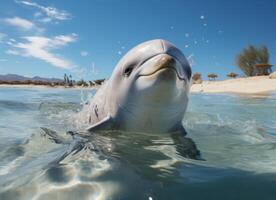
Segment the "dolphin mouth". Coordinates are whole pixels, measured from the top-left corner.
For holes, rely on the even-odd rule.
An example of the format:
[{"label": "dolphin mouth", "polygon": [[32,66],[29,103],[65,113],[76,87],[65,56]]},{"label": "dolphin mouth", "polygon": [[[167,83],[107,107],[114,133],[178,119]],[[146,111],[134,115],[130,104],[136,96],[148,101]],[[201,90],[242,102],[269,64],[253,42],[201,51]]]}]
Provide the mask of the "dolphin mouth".
[{"label": "dolphin mouth", "polygon": [[179,80],[185,80],[185,77],[182,77],[179,73],[176,67],[176,62],[178,62],[177,58],[174,57],[168,54],[159,54],[155,56],[151,58],[153,58],[159,55],[163,55],[162,56],[157,62],[154,67],[154,69],[149,71],[148,70],[144,70],[147,72],[143,72],[137,76],[139,77],[137,78],[142,77],[151,76],[156,74],[162,71],[170,70],[174,71],[177,76]]},{"label": "dolphin mouth", "polygon": [[150,73],[146,74],[139,74],[138,78],[139,77],[146,76],[151,76],[158,73],[158,72],[168,70],[173,70],[176,74],[178,77],[179,78],[183,78],[179,76],[177,71],[175,67],[171,67],[163,66],[165,67],[161,67],[157,69]]}]

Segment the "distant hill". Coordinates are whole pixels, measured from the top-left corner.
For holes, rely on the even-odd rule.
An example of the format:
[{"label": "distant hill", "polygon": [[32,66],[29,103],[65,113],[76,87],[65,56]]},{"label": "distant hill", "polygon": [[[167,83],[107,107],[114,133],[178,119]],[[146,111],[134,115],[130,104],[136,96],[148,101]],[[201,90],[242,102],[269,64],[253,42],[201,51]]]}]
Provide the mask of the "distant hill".
[{"label": "distant hill", "polygon": [[9,74],[1,75],[0,73],[0,81],[21,81],[32,80],[36,81],[53,82],[63,82],[63,79],[53,78],[45,78],[37,76],[33,77],[32,78],[19,75],[15,74]]}]

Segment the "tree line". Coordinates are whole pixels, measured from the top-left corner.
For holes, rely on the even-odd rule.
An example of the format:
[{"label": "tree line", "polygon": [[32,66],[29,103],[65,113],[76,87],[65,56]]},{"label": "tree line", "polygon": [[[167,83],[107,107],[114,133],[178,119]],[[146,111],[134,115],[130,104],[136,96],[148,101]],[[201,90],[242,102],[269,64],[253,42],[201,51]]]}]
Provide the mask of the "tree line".
[{"label": "tree line", "polygon": [[65,72],[64,77],[64,86],[68,87],[79,86],[86,87],[91,86],[100,85],[106,80],[104,79],[100,79],[92,81],[86,81],[82,79],[78,81],[76,81],[72,79],[72,75],[70,73],[69,77]]}]

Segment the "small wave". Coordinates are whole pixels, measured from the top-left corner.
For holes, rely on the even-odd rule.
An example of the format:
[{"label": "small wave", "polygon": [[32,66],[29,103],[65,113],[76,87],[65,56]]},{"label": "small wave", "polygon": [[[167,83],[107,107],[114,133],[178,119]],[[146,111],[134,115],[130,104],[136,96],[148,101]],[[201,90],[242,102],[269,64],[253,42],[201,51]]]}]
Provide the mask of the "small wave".
[{"label": "small wave", "polygon": [[14,101],[0,100],[0,111],[1,109],[4,110],[15,110],[19,112],[22,111],[26,111],[33,110],[37,109],[38,105],[38,103],[25,103],[18,101]]}]

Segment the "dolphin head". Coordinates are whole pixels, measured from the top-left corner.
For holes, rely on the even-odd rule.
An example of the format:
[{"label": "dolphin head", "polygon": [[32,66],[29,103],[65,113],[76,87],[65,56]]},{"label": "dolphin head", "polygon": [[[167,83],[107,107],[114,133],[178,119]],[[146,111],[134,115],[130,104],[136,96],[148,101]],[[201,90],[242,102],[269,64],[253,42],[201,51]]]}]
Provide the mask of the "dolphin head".
[{"label": "dolphin head", "polygon": [[165,40],[157,39],[142,43],[132,49],[120,60],[115,69],[111,78],[112,90],[117,93],[112,97],[119,107],[118,114],[126,122],[125,126],[127,131],[135,129],[146,131],[165,131],[174,127],[175,123],[181,123],[183,117],[187,106],[191,74],[191,68],[182,52],[172,44]]}]

